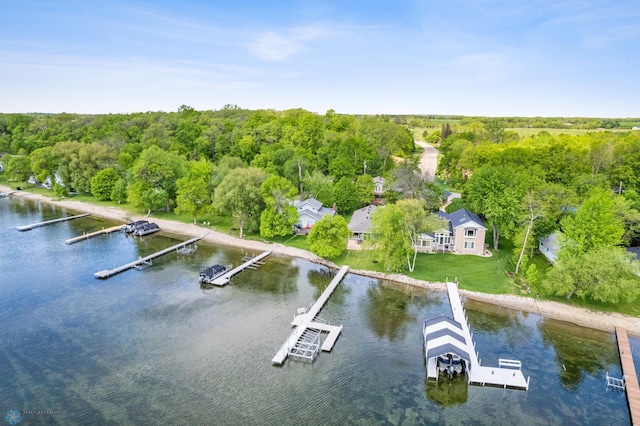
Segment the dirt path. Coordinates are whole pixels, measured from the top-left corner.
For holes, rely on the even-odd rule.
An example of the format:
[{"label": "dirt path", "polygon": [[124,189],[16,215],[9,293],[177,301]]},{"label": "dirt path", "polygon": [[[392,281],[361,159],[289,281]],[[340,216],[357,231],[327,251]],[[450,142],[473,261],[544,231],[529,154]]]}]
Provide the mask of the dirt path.
[{"label": "dirt path", "polygon": [[[570,322],[582,327],[587,327],[612,332],[618,326],[627,329],[630,335],[640,336],[640,318],[613,313],[603,313],[549,301],[512,295],[496,295],[460,290],[460,294],[464,297],[513,309],[534,313],[549,318]],[[193,237],[206,234],[204,240],[216,244],[237,247],[248,250],[252,253],[270,250],[275,253],[291,257],[301,258],[337,269],[337,265],[323,259],[307,251],[278,244],[241,239],[215,230],[209,227],[153,218],[164,231],[174,234]],[[144,216],[132,216],[119,208],[98,206],[80,201],[69,200],[53,201],[42,195],[21,191],[11,196],[41,201],[74,210],[113,220],[125,222],[147,218]],[[385,274],[372,271],[352,270],[350,272],[369,277],[440,291],[446,291],[445,283],[422,281],[398,274]],[[0,185],[0,192],[10,192],[10,188]]]}]

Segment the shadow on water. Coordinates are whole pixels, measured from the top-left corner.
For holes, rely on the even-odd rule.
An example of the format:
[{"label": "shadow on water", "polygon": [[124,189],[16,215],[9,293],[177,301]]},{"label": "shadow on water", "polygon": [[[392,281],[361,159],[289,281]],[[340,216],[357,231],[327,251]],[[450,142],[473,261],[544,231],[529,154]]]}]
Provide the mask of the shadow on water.
[{"label": "shadow on water", "polygon": [[425,379],[425,389],[427,398],[443,407],[448,407],[466,403],[468,399],[468,390],[469,386],[464,376],[458,375],[452,379],[442,376],[439,380],[429,379]]},{"label": "shadow on water", "polygon": [[618,359],[617,349],[611,334],[592,329],[578,327],[570,323],[543,319],[540,323],[539,327],[545,347],[554,346],[560,382],[565,389],[576,393],[587,374],[595,378],[603,376],[609,365],[616,363]]},{"label": "shadow on water", "polygon": [[[407,332],[407,326],[416,322],[416,315],[411,312],[411,307],[416,307],[421,312],[429,305],[436,302],[436,297],[424,296],[424,292],[414,288],[401,286],[387,282],[371,283],[367,290],[367,301],[365,307],[365,313],[368,327],[379,337],[391,340],[403,340]],[[441,303],[438,298],[437,303]]]},{"label": "shadow on water", "polygon": [[522,320],[528,318],[528,313],[512,310],[495,305],[478,302],[473,300],[467,299],[464,304],[465,309],[471,330],[473,333],[480,332],[490,335],[504,334],[506,341],[510,347],[515,347],[520,344],[529,340],[533,334],[528,325],[524,324]]},{"label": "shadow on water", "polygon": [[[314,296],[314,300],[317,300],[331,282],[337,273],[324,266],[318,265],[317,268],[310,269],[307,273],[307,278],[310,285],[315,289]],[[348,287],[341,285],[339,285],[334,291],[331,296],[331,303],[339,306],[343,305],[347,296],[349,295],[350,291]]]}]

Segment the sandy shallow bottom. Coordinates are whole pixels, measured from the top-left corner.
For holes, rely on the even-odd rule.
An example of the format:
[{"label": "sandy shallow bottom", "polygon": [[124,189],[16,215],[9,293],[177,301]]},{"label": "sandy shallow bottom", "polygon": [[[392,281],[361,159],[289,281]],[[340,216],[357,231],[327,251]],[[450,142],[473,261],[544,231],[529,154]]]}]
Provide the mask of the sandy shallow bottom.
[{"label": "sandy shallow bottom", "polygon": [[[640,336],[640,318],[614,313],[597,312],[556,302],[512,295],[498,295],[475,292],[461,289],[460,294],[467,298],[508,308],[534,313],[546,317],[573,323],[580,326],[609,331],[614,331],[616,327],[624,327],[630,335]],[[287,256],[301,258],[314,262],[337,268],[335,264],[319,257],[308,251],[282,245],[246,240],[213,230],[208,227],[154,218],[155,222],[166,232],[193,237],[205,235],[203,240],[212,243],[242,248],[253,251],[269,251]],[[125,222],[147,218],[143,216],[133,216],[119,208],[98,206],[80,201],[68,200],[53,201],[48,197],[19,190],[10,196],[40,201],[105,218]],[[422,281],[399,274],[386,274],[377,272],[360,270],[350,270],[351,273],[394,282],[446,292],[446,283]],[[11,188],[0,185],[0,192],[12,192]]]}]

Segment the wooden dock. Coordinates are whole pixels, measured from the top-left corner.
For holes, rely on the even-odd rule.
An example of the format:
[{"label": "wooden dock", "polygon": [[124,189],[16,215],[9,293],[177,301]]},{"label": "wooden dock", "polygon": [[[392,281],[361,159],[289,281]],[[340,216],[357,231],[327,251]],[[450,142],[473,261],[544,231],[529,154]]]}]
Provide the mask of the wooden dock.
[{"label": "wooden dock", "polygon": [[65,243],[69,245],[85,240],[101,235],[108,234],[122,230],[122,225],[118,225],[111,227],[102,229],[94,232],[88,233],[69,239],[65,240]]},{"label": "wooden dock", "polygon": [[142,264],[148,264],[151,260],[164,255],[185,246],[197,242],[205,236],[194,238],[189,240],[175,245],[134,261],[110,270],[104,270],[94,273],[94,277],[101,279],[105,279],[124,271],[135,267]]},{"label": "wooden dock", "polygon": [[296,316],[292,322],[295,328],[278,351],[272,360],[272,363],[279,365],[283,364],[290,352],[296,345],[307,329],[329,332],[321,347],[322,351],[331,351],[342,329],[342,326],[335,326],[316,321],[316,317],[330,296],[346,274],[348,270],[348,266],[343,266],[336,275],[321,295],[309,310]]},{"label": "wooden dock", "polygon": [[71,220],[78,218],[89,216],[92,213],[86,213],[78,215],[60,218],[42,222],[40,222],[28,225],[20,226],[16,228],[20,231],[25,231],[33,229],[39,227],[45,226],[56,223]]},{"label": "wooden dock", "polygon": [[264,258],[271,254],[271,250],[260,254],[250,259],[239,266],[226,273],[212,281],[211,285],[212,284],[218,286],[223,286],[229,283],[232,277],[241,272],[247,268],[255,264]]},{"label": "wooden dock", "polygon": [[632,425],[636,426],[640,426],[640,389],[628,337],[627,330],[620,327],[616,327],[616,334],[619,350],[624,380],[625,387],[631,418]]},{"label": "wooden dock", "polygon": [[520,362],[516,360],[499,359],[499,367],[493,367],[481,366],[478,357],[461,301],[456,283],[447,282],[447,288],[451,307],[454,320],[461,324],[471,364],[467,370],[467,377],[469,383],[475,384],[514,388],[528,390],[530,377],[525,378],[520,368]]}]

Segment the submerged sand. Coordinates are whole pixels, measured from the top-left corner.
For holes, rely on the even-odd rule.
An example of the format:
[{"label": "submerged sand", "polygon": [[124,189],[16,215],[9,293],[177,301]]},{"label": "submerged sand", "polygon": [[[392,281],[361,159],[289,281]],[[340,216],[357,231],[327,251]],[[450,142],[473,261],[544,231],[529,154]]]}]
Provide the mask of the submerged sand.
[{"label": "submerged sand", "polygon": [[[577,325],[612,332],[617,327],[622,327],[628,330],[629,334],[640,336],[640,317],[627,316],[623,314],[599,312],[551,301],[513,295],[500,295],[480,293],[461,289],[460,294],[467,298],[508,308],[538,314],[544,317],[573,323]],[[205,235],[203,240],[211,243],[242,248],[252,252],[269,251],[287,256],[300,258],[336,268],[336,265],[305,250],[272,243],[241,239],[215,230],[214,227],[196,225],[154,218],[155,222],[166,232],[193,237]],[[11,197],[20,197],[52,204],[116,221],[126,222],[147,218],[142,215],[134,215],[115,207],[104,207],[80,201],[68,200],[53,201],[48,197],[23,191],[13,193]],[[446,291],[446,284],[439,282],[429,282],[412,278],[399,274],[388,274],[370,271],[352,270],[350,272],[379,279],[392,281],[408,285],[442,291]],[[11,192],[10,188],[0,185],[0,192]]]}]

